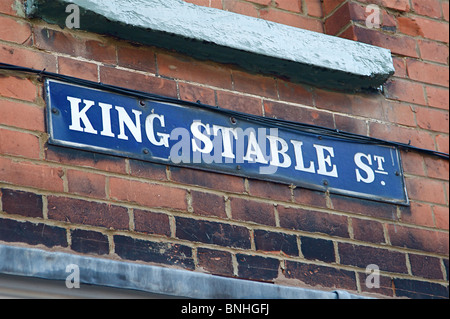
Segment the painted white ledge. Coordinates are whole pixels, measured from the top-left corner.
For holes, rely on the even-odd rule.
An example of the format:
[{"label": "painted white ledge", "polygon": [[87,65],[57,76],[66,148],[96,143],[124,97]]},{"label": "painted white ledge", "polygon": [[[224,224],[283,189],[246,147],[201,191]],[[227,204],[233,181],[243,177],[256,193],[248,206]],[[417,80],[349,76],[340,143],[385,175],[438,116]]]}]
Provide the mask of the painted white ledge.
[{"label": "painted white ledge", "polygon": [[354,90],[377,87],[384,83],[394,72],[391,54],[389,50],[362,43],[284,25],[221,10],[194,5],[179,0],[27,0],[27,13],[29,17],[40,18],[50,23],[54,23],[64,27],[68,13],[64,12],[69,3],[77,4],[81,10],[80,29],[97,33],[111,35],[134,42],[171,49],[198,58],[233,64],[252,72],[284,77],[293,80],[323,87]]}]

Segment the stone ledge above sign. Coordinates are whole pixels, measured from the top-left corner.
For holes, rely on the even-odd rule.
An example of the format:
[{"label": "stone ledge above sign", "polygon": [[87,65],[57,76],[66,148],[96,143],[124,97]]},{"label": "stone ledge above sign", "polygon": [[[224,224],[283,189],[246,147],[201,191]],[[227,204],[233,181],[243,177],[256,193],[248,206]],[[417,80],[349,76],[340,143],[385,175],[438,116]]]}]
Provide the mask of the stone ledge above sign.
[{"label": "stone ledge above sign", "polygon": [[235,65],[250,72],[283,77],[295,82],[300,82],[324,88],[354,91],[362,89],[379,87],[395,72],[390,50],[366,44],[297,28],[221,10],[194,5],[178,0],[27,0],[27,13],[30,18],[39,18],[49,23],[65,27],[67,17],[66,8],[69,4],[76,4],[80,9],[80,29],[96,33],[114,36],[125,40],[173,50],[200,59]]}]

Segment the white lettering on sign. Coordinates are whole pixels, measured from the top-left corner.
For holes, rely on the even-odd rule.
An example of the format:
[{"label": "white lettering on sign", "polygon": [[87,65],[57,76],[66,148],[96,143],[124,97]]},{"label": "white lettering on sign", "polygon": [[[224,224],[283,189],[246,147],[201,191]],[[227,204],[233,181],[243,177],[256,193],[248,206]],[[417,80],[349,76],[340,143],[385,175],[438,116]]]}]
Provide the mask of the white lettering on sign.
[{"label": "white lettering on sign", "polygon": [[[131,138],[138,143],[145,143],[157,147],[170,148],[170,159],[174,164],[185,163],[214,163],[256,163],[270,166],[260,169],[261,174],[271,174],[276,172],[278,168],[292,168],[298,171],[335,178],[339,178],[339,169],[334,161],[335,155],[335,149],[331,146],[317,143],[305,145],[304,141],[291,139],[287,141],[279,136],[277,129],[270,129],[269,135],[266,128],[248,128],[244,130],[238,127],[230,127],[194,120],[187,128],[179,127],[166,132],[167,118],[162,114],[152,113],[144,118],[141,111],[133,109],[127,111],[124,107],[80,98],[68,96],[67,100],[70,106],[71,123],[68,128],[73,131],[104,136],[127,141]],[[358,152],[353,157],[355,168],[354,177],[357,183],[372,184],[376,179],[376,175],[388,175],[384,167],[386,160],[383,156]],[[89,114],[101,115],[101,127],[94,128]],[[385,186],[385,181],[380,181],[381,185]],[[113,119],[118,122],[112,124]]]}]

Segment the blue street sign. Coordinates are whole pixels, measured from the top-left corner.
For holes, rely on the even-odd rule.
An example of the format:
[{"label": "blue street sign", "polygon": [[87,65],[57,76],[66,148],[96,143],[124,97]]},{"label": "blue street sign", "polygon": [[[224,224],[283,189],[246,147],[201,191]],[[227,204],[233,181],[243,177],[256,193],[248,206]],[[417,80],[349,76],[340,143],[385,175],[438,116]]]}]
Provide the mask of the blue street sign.
[{"label": "blue street sign", "polygon": [[398,150],[394,147],[363,143],[359,141],[301,131],[283,127],[269,127],[255,117],[231,116],[217,109],[189,104],[164,102],[140,98],[47,79],[46,85],[49,143],[52,144],[170,165],[187,167],[282,183],[339,194],[405,205],[409,204]]}]

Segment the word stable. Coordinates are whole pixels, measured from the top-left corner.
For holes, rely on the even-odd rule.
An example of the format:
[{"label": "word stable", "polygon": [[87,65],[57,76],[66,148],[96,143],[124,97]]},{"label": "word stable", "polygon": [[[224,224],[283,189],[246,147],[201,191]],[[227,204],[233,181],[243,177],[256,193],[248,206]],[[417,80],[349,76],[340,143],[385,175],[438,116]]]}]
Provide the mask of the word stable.
[{"label": "word stable", "polygon": [[281,126],[277,128],[265,126],[257,117],[247,117],[243,114],[228,115],[216,108],[198,106],[187,103],[171,103],[139,98],[47,79],[46,85],[49,143],[57,145],[165,164],[199,169],[282,183],[339,194],[407,205],[408,201],[398,149],[390,146],[360,143],[356,141],[295,130]]}]

